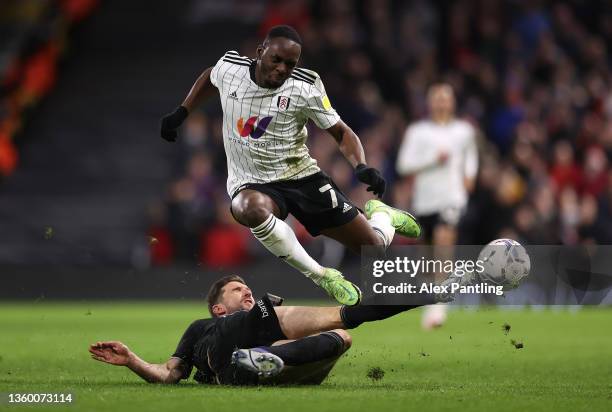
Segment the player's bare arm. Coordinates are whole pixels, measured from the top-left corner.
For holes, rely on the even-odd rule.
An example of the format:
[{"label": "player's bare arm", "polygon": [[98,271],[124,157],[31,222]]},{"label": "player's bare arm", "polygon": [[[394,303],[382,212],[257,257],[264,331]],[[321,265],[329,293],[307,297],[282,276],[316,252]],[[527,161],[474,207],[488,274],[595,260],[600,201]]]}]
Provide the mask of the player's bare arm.
[{"label": "player's bare arm", "polygon": [[155,383],[172,384],[177,383],[183,378],[185,371],[185,364],[180,358],[170,358],[166,363],[160,364],[153,364],[145,361],[139,357],[124,344],[118,341],[105,341],[90,345],[89,351],[93,359],[103,362],[118,366],[125,366],[149,383]]},{"label": "player's bare arm", "polygon": [[367,190],[372,192],[381,198],[386,188],[386,183],[380,172],[376,169],[366,165],[365,155],[363,147],[360,140],[350,127],[340,119],[335,125],[327,129],[337,143],[341,152],[355,170],[356,175],[359,181],[368,185]]},{"label": "player's bare arm", "polygon": [[348,125],[341,120],[339,120],[335,125],[327,129],[327,130],[337,142],[340,150],[344,156],[355,169],[360,164],[366,164],[364,149],[359,138]]},{"label": "player's bare arm", "polygon": [[213,67],[209,67],[202,72],[193,85],[182,104],[172,113],[165,115],[161,121],[161,135],[163,139],[172,142],[176,141],[178,135],[177,130],[190,113],[207,98],[215,94],[216,90],[210,79],[210,74]]},{"label": "player's bare arm", "polygon": [[196,108],[205,100],[215,94],[217,90],[212,83],[210,77],[212,67],[205,69],[195,82],[186,97],[182,104],[182,106],[186,108],[188,112],[192,112]]}]

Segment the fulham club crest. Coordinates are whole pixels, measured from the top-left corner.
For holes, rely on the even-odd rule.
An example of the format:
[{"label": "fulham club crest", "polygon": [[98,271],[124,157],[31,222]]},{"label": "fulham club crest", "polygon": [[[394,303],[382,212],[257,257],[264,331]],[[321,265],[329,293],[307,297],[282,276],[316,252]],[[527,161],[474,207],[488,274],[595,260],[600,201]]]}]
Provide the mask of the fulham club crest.
[{"label": "fulham club crest", "polygon": [[285,96],[279,96],[277,100],[277,106],[280,112],[281,111],[286,111],[289,107],[290,102],[290,98]]}]

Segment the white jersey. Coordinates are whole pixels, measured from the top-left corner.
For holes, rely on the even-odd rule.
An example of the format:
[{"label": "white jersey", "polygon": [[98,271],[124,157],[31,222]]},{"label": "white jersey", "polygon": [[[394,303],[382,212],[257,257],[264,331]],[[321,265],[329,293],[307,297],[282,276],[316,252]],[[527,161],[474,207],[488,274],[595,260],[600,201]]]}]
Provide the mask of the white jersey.
[{"label": "white jersey", "polygon": [[[464,178],[475,178],[478,167],[478,156],[475,138],[475,131],[471,124],[462,120],[455,119],[445,124],[439,124],[429,120],[419,121],[409,126],[406,132],[398,155],[396,168],[400,175],[415,174],[412,208],[417,215],[426,215],[436,213],[441,213],[450,208],[460,209],[466,206],[468,198],[468,194],[464,184]],[[441,151],[448,153],[448,160],[443,164],[438,164],[438,156]]]},{"label": "white jersey", "polygon": [[340,119],[336,111],[332,108],[321,80],[316,72],[300,68],[295,68],[292,74],[280,87],[273,89],[260,87],[251,78],[249,68],[255,61],[229,50],[214,66],[210,75],[212,84],[218,88],[223,112],[223,137],[228,166],[227,190],[231,197],[239,187],[249,183],[265,183],[284,180],[294,180],[314,174],[320,170],[315,159],[310,156],[306,145],[307,135],[306,122],[311,118],[319,128],[326,129],[336,124]]}]

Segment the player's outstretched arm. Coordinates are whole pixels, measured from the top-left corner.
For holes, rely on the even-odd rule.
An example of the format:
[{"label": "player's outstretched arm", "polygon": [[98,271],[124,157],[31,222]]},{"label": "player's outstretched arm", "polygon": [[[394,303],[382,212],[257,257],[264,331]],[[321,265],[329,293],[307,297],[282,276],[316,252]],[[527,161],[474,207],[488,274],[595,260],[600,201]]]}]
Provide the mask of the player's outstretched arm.
[{"label": "player's outstretched arm", "polygon": [[161,121],[161,135],[163,139],[172,142],[176,141],[178,135],[177,130],[192,111],[208,97],[212,96],[215,92],[215,87],[212,83],[210,77],[212,66],[204,71],[194,83],[187,96],[181,105],[175,109],[175,111],[164,116]]},{"label": "player's outstretched arm", "polygon": [[360,140],[350,127],[340,120],[334,125],[326,130],[335,138],[341,152],[355,170],[356,176],[359,181],[368,185],[367,191],[370,191],[381,198],[386,188],[386,184],[385,180],[377,169],[367,166],[366,163],[364,150]]},{"label": "player's outstretched arm", "polygon": [[93,359],[114,365],[127,367],[143,379],[150,383],[159,383],[172,384],[177,383],[183,378],[185,366],[183,361],[178,358],[170,358],[165,364],[151,364],[141,359],[124,344],[118,341],[104,341],[90,345],[89,351]]}]

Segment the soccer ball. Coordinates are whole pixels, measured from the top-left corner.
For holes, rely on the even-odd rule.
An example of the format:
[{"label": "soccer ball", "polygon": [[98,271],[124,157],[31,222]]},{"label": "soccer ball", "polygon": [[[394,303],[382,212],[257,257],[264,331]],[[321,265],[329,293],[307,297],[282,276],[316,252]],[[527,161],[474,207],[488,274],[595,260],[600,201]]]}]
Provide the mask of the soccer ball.
[{"label": "soccer ball", "polygon": [[530,258],[524,247],[517,241],[510,239],[498,239],[491,242],[483,248],[479,255],[478,260],[482,262],[484,270],[478,274],[482,280],[496,285],[500,285],[509,289],[516,288],[521,280],[529,274],[530,270]]}]

